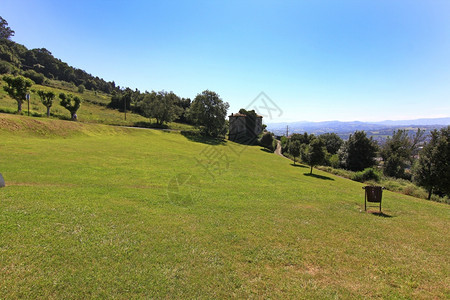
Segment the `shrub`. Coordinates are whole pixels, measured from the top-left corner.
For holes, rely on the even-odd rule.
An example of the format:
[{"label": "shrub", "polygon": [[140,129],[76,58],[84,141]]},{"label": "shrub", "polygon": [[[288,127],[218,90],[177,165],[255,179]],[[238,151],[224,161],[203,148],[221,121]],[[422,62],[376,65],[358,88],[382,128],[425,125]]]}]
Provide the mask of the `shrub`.
[{"label": "shrub", "polygon": [[355,181],[362,182],[369,181],[367,180],[372,180],[376,182],[379,182],[381,178],[380,174],[375,170],[372,168],[367,168],[362,171],[361,171],[354,173],[351,179]]},{"label": "shrub", "polygon": [[29,78],[35,82],[37,84],[41,84],[43,83],[45,79],[44,75],[33,70],[26,70],[23,75],[28,78]]},{"label": "shrub", "polygon": [[78,87],[78,92],[80,93],[84,93],[85,90],[85,86],[82,84],[81,83]]},{"label": "shrub", "polygon": [[5,61],[0,61],[0,74],[12,73],[12,72],[14,69],[14,67],[9,63]]}]

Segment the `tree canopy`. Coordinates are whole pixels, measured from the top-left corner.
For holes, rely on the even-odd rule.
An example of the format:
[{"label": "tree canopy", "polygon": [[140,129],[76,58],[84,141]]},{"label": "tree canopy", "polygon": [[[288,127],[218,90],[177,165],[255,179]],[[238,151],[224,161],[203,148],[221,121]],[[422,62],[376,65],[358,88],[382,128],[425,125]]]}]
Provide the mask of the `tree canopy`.
[{"label": "tree canopy", "polygon": [[2,79],[8,84],[3,87],[10,97],[16,100],[18,104],[18,113],[21,113],[22,109],[22,104],[25,99],[30,87],[34,84],[30,79],[20,76],[4,75]]},{"label": "tree canopy", "polygon": [[38,94],[43,105],[46,106],[47,110],[47,117],[50,117],[50,109],[53,103],[53,101],[55,97],[56,96],[54,92],[50,91],[47,92],[42,90],[38,90],[37,93]]},{"label": "tree canopy", "polygon": [[149,118],[155,118],[158,125],[162,125],[166,122],[171,122],[180,116],[183,111],[177,104],[180,100],[179,97],[172,92],[167,92],[163,91],[157,92],[151,91],[153,92],[145,94],[143,101],[139,104],[144,115]]},{"label": "tree canopy", "polygon": [[0,16],[0,40],[2,39],[9,40],[13,35],[14,37],[15,32],[8,26],[8,22]]},{"label": "tree canopy", "polygon": [[68,110],[71,114],[71,119],[75,121],[77,120],[77,115],[76,113],[80,107],[81,103],[81,99],[77,96],[75,96],[75,97],[71,94],[66,95],[65,93],[61,93],[60,92],[59,97],[61,99],[60,104],[62,106]]},{"label": "tree canopy", "polygon": [[305,162],[310,166],[310,174],[312,174],[313,168],[314,166],[319,165],[323,163],[325,158],[325,148],[323,145],[323,141],[318,138],[316,138],[311,141],[309,145],[303,144],[302,151],[301,150],[302,160]]},{"label": "tree canopy", "polygon": [[378,147],[376,143],[372,138],[368,138],[364,131],[355,131],[355,133],[350,135],[348,141],[344,144],[345,160],[345,165],[347,169],[354,171],[361,171],[368,167],[375,165],[375,160],[376,154]]},{"label": "tree canopy", "polygon": [[226,125],[226,121],[227,111],[229,107],[228,103],[223,101],[218,94],[212,91],[206,90],[197,95],[191,105],[189,112],[189,117],[195,125],[200,126],[202,129],[203,134],[213,137],[224,136],[227,130]]}]

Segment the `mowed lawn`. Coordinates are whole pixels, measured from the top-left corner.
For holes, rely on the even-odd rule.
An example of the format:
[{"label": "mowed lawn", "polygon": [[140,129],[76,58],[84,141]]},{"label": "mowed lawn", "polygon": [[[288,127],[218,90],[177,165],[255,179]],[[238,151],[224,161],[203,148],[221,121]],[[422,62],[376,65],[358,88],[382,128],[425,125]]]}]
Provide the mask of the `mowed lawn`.
[{"label": "mowed lawn", "polygon": [[8,185],[0,190],[0,298],[141,298],[356,298],[450,298],[450,261],[450,206],[384,191],[382,216],[364,212],[363,185],[316,170],[317,176],[307,176],[309,168],[291,165],[290,161],[255,147],[246,147],[228,142],[217,144],[191,140],[180,134],[152,130],[123,128],[0,114],[0,170]]}]

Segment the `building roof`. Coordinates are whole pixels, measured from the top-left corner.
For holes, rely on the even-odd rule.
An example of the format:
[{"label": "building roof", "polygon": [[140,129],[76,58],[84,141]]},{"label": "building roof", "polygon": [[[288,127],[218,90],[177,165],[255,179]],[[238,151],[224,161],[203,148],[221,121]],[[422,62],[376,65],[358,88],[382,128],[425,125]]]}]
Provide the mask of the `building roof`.
[{"label": "building roof", "polygon": [[[233,113],[228,117],[247,117],[247,115],[239,113]],[[256,116],[259,118],[262,118],[262,116],[257,114]]]}]

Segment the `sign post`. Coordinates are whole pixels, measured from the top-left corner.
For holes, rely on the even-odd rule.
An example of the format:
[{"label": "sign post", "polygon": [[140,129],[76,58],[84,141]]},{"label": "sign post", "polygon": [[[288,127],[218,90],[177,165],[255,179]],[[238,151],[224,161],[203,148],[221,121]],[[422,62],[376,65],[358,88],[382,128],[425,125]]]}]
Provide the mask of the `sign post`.
[{"label": "sign post", "polygon": [[26,99],[28,103],[28,116],[30,116],[30,95],[28,92],[26,95]]}]

